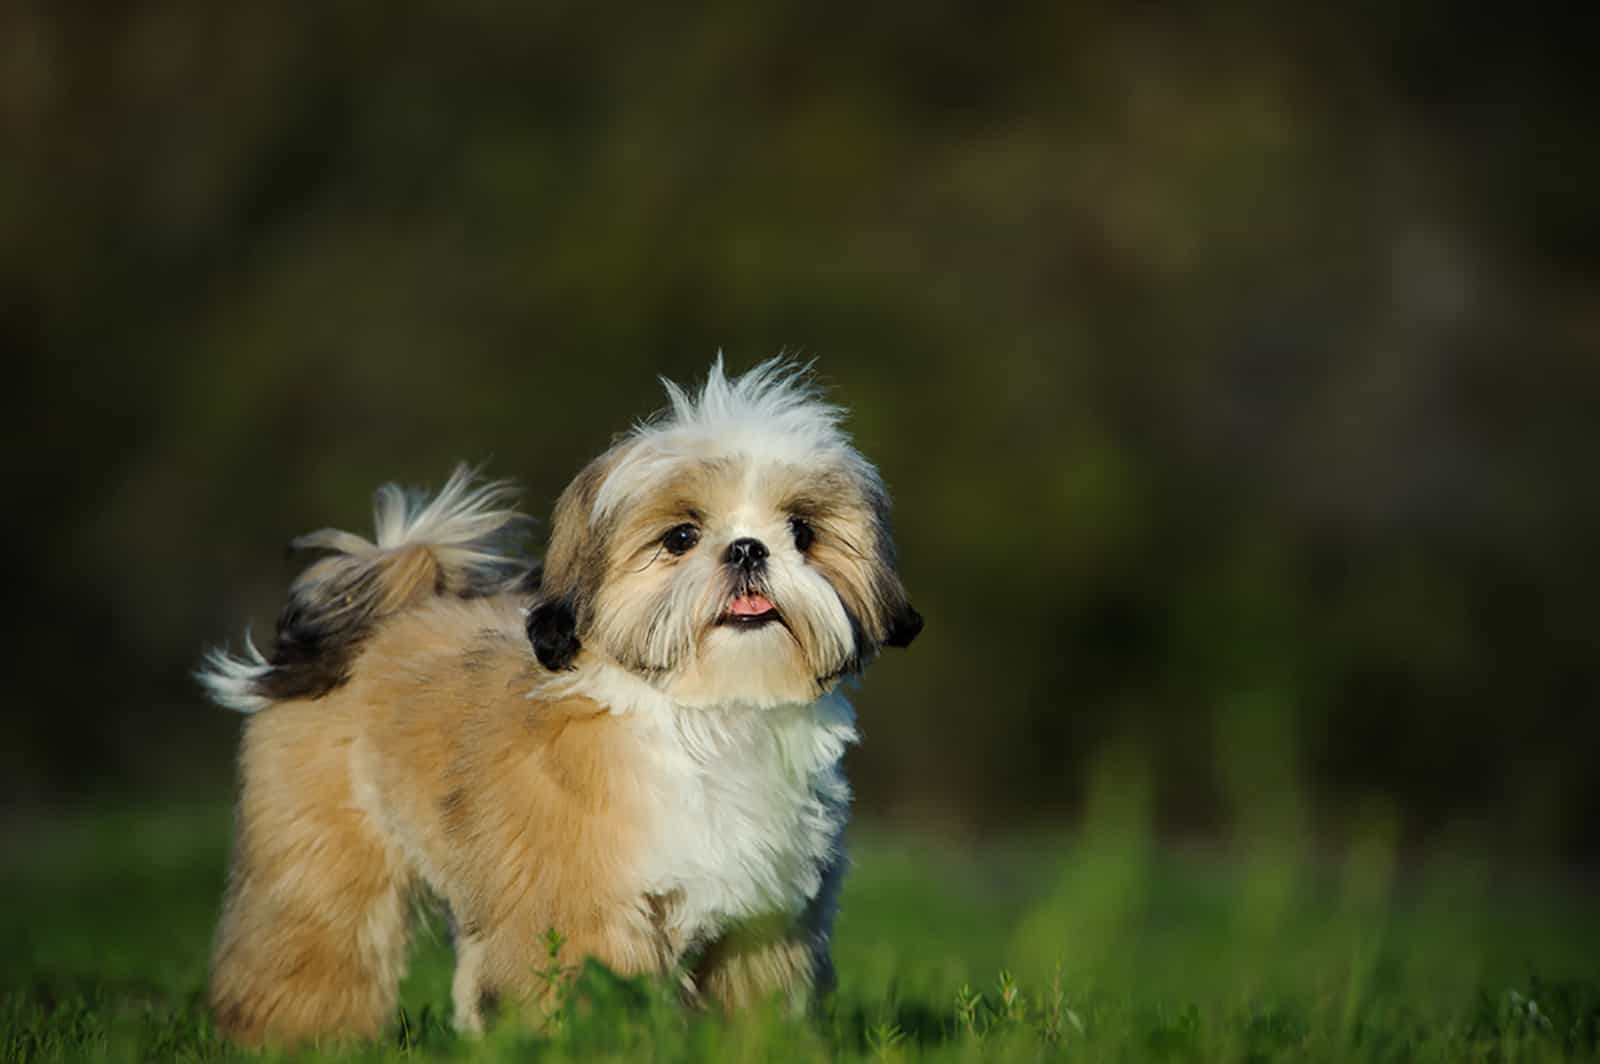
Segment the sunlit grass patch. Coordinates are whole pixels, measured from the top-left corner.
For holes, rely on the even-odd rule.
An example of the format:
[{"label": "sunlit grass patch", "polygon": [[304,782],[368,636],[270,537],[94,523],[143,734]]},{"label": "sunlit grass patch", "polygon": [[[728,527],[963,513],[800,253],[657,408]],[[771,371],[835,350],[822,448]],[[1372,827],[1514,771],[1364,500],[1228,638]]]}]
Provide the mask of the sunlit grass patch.
[{"label": "sunlit grass patch", "polygon": [[[1076,836],[1032,836],[965,848],[899,834],[859,830],[836,938],[839,991],[815,1017],[796,1018],[776,1006],[731,1019],[686,1010],[662,982],[622,979],[589,964],[563,987],[561,1007],[537,1029],[501,1023],[480,1041],[459,1038],[450,1026],[450,948],[441,920],[423,920],[395,1020],[381,1043],[289,1055],[308,1059],[781,1060],[1067,1059],[1174,1060],[1584,1060],[1600,1054],[1600,935],[1592,905],[1558,887],[1507,886],[1469,853],[1401,857],[1380,810],[1356,825],[1336,852],[1317,853],[1265,831],[1248,845],[1174,849],[1150,831],[1147,780],[1130,754],[1110,761],[1092,779],[1086,828]],[[228,818],[225,809],[127,811],[55,825],[9,847],[0,978],[0,1061],[247,1059],[216,1038],[202,1003],[206,951],[221,885]]]}]

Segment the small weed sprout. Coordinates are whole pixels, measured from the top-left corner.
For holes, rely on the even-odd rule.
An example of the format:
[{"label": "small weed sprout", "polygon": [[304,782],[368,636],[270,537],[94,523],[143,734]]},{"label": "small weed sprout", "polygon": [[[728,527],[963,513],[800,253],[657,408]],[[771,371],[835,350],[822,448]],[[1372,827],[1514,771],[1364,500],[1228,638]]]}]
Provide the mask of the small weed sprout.
[{"label": "small weed sprout", "polygon": [[1084,1027],[1081,1019],[1074,1010],[1067,1006],[1062,985],[1061,964],[1057,962],[1047,995],[1044,1001],[1040,1025],[1041,1037],[1048,1043],[1056,1044],[1062,1041],[1069,1026],[1079,1035],[1084,1034]]},{"label": "small weed sprout", "polygon": [[1002,970],[998,975],[999,1019],[1008,1024],[1019,1025],[1025,1022],[1027,1011],[1027,1001],[1013,973],[1008,970]]},{"label": "small weed sprout", "polygon": [[867,1048],[876,1059],[885,1059],[895,1055],[906,1039],[905,1033],[895,1021],[886,1019],[876,1023],[866,1031]]},{"label": "small weed sprout", "polygon": [[538,974],[547,989],[546,1025],[551,1034],[558,1033],[562,1022],[563,1008],[575,978],[574,971],[561,964],[560,955],[566,940],[553,925],[545,933],[546,965]]},{"label": "small weed sprout", "polygon": [[983,1004],[983,995],[972,990],[969,984],[963,983],[956,995],[955,1005],[956,1013],[960,1027],[968,1037],[977,1040],[982,1039],[983,1031],[980,1025],[980,1014]]}]

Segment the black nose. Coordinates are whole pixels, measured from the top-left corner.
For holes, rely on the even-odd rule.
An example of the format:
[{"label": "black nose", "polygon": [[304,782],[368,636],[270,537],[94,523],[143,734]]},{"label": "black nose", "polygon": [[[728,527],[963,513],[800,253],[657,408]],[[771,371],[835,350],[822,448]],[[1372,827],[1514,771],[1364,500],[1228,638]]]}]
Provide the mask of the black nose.
[{"label": "black nose", "polygon": [[769,554],[768,548],[760,541],[750,537],[742,537],[732,542],[727,549],[725,559],[729,564],[747,570],[753,570],[760,567]]}]

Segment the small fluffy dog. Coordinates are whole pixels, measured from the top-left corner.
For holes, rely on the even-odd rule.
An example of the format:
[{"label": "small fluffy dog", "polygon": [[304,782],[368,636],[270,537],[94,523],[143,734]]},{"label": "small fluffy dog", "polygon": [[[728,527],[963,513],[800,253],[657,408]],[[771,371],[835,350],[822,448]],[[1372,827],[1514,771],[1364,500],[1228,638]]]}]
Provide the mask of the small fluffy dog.
[{"label": "small fluffy dog", "polygon": [[293,582],[271,656],[210,653],[199,677],[217,703],[245,713],[234,851],[212,961],[209,999],[224,1033],[247,1043],[378,1033],[392,1014],[406,957],[413,893],[426,889],[449,907],[456,957],[452,996],[456,1026],[475,1032],[497,1001],[538,1011],[548,979],[548,932],[560,934],[562,965],[593,957],[621,973],[663,973],[680,979],[688,995],[733,1007],[773,993],[801,1004],[831,983],[829,936],[841,874],[849,792],[839,761],[856,736],[851,709],[837,687],[887,646],[907,646],[922,626],[896,572],[887,493],[874,467],[855,449],[803,370],[775,359],[731,380],[718,359],[697,395],[666,382],[671,407],[628,432],[578,474],[557,501],[542,571],[502,543],[517,521],[506,484],[477,485],[462,468],[426,503],[387,485],[377,493],[375,542],[335,529],[309,534],[294,545],[328,552]]}]

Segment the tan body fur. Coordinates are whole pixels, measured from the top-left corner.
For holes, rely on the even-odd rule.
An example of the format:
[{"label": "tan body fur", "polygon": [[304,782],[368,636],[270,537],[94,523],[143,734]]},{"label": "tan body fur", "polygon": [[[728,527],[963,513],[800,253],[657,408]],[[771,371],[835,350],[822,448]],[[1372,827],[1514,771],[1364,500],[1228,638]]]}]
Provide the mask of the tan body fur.
[{"label": "tan body fur", "polygon": [[451,999],[457,1028],[477,1032],[497,1009],[537,1017],[549,1002],[552,931],[562,943],[555,963],[569,969],[590,957],[623,974],[674,978],[688,999],[735,1008],[775,994],[800,1007],[833,981],[828,941],[844,860],[842,838],[849,802],[841,755],[855,739],[853,711],[835,688],[886,646],[906,646],[922,626],[895,573],[884,488],[798,371],[773,361],[732,382],[717,365],[696,399],[671,386],[672,416],[639,426],[579,474],[558,502],[542,576],[499,536],[518,522],[506,484],[477,485],[461,468],[431,502],[380,488],[374,540],[326,529],[295,542],[327,553],[293,583],[272,656],[212,653],[198,677],[218,703],[247,714],[239,755],[240,787],[230,877],[214,944],[209,998],[221,1030],[251,1045],[379,1035],[394,1013],[418,897],[436,897],[450,913],[457,959]]},{"label": "tan body fur", "polygon": [[[662,917],[673,899],[647,895],[627,874],[641,845],[648,798],[628,769],[644,760],[631,722],[582,697],[542,703],[525,694],[543,679],[522,631],[521,601],[510,595],[464,602],[442,599],[388,622],[368,643],[347,685],[321,699],[282,703],[248,720],[241,750],[241,787],[234,861],[214,954],[212,1001],[223,1027],[239,1041],[291,1041],[330,1032],[375,1036],[391,1018],[405,965],[414,892],[427,888],[447,902],[456,925],[458,966],[452,993],[459,1026],[480,1028],[483,1005],[499,999],[536,1002],[548,976],[543,944],[552,928],[564,938],[561,961],[593,957],[622,974],[672,973],[687,943],[671,941]],[[813,958],[802,927],[770,926],[709,945],[692,984],[726,1005],[744,1004],[772,990],[805,992],[813,979]]]}]

